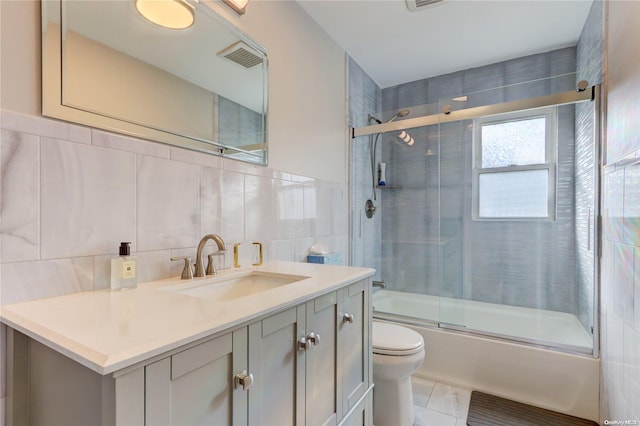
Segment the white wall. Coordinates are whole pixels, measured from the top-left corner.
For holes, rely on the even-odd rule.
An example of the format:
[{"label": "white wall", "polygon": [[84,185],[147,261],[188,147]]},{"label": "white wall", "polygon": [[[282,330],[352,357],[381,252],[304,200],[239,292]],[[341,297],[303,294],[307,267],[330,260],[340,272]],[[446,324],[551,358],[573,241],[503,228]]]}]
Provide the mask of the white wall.
[{"label": "white wall", "polygon": [[640,1],[612,1],[608,4],[607,74],[608,100],[606,126],[606,165],[604,169],[603,195],[604,199],[603,220],[603,243],[601,289],[601,337],[602,343],[601,420],[633,421],[640,425],[640,165],[636,163],[640,155],[640,59],[637,53],[640,49]]},{"label": "white wall", "polygon": [[[270,165],[274,168],[339,182],[347,183],[347,116],[345,95],[346,89],[346,57],[344,52],[293,0],[285,1],[261,1],[251,2],[245,15],[239,18],[224,10],[237,25],[267,48],[269,60],[269,117]],[[216,4],[218,10],[225,8]]]},{"label": "white wall", "polygon": [[41,62],[40,39],[41,35],[39,22],[40,10],[40,1],[23,1],[9,2],[1,1],[0,6],[0,107],[34,115],[40,115],[41,91],[40,66]]}]

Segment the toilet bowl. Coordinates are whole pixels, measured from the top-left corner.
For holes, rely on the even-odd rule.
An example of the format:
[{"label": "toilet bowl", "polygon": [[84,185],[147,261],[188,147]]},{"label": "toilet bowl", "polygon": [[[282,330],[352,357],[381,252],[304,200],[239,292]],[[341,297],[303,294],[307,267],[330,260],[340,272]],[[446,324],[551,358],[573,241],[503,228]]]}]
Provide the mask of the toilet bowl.
[{"label": "toilet bowl", "polygon": [[374,397],[373,410],[375,426],[412,426],[415,420],[411,382],[411,375],[422,365],[425,356],[424,341],[419,333],[399,325],[381,322],[373,321],[372,328],[373,363]]}]

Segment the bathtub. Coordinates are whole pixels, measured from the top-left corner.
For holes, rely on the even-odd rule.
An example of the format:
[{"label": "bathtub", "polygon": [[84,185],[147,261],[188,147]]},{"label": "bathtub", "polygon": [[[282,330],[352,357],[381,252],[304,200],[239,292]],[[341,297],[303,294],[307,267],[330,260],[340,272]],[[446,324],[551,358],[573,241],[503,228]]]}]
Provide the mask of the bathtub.
[{"label": "bathtub", "polygon": [[593,338],[573,315],[563,313],[390,291],[382,289],[373,295],[374,319],[386,321],[399,322],[420,333],[425,341],[426,352],[425,363],[415,374],[424,378],[484,392],[571,415],[598,421],[599,417],[599,359],[592,357]]},{"label": "bathtub", "polygon": [[559,312],[457,299],[384,290],[374,293],[373,305],[376,316],[396,320],[414,322],[437,327],[464,331],[557,349],[568,352],[588,354],[593,354],[593,337],[583,326],[575,315]]}]

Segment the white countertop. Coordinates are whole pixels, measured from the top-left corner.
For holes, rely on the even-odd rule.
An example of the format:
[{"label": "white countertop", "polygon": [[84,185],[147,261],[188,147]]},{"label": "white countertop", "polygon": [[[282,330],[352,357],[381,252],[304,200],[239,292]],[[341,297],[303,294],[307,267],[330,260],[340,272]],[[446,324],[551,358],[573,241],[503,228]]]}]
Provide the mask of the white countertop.
[{"label": "white countertop", "polygon": [[[285,274],[308,276],[309,278],[230,301],[222,302],[159,290],[164,287],[186,283],[180,277],[139,284],[138,289],[119,291],[104,290],[79,293],[4,306],[0,306],[0,320],[9,326],[50,347],[100,374],[105,375],[130,366],[147,359],[256,318],[281,308],[295,305],[346,284],[352,283],[373,275],[374,269],[289,262],[270,262],[251,270]],[[222,270],[216,277],[230,276],[249,269]]]}]

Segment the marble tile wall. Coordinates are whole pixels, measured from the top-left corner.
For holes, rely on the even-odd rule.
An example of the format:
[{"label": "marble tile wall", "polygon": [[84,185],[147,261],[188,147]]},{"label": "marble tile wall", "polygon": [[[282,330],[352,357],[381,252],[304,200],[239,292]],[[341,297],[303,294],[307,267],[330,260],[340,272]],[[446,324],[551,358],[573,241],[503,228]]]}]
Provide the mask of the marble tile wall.
[{"label": "marble tile wall", "polygon": [[640,149],[628,156],[605,167],[603,182],[603,239],[601,269],[601,310],[600,314],[602,371],[601,396],[601,419],[606,420],[640,420],[640,218]]},{"label": "marble tile wall", "polygon": [[[182,265],[169,259],[177,255],[195,256],[198,240],[208,232],[222,235],[229,248],[236,242],[263,241],[266,260],[305,261],[308,249],[315,241],[322,241],[331,250],[342,254],[344,263],[348,262],[348,190],[347,185],[315,179],[132,138],[49,119],[1,111],[0,164],[0,305],[78,292],[109,288],[109,260],[116,255],[120,241],[131,241],[133,253],[138,259],[138,281],[142,282],[180,275]],[[0,347],[1,419],[5,398],[4,329],[3,325]],[[226,254],[226,267],[232,266],[233,256]]]},{"label": "marble tile wall", "polygon": [[[116,253],[120,241],[131,241],[134,254],[139,258],[140,282],[171,276],[179,272],[180,265],[172,264],[169,259],[174,254],[194,251],[202,235],[213,232],[221,235],[229,245],[247,240],[258,240],[279,250],[266,250],[266,257],[287,260],[303,260],[309,245],[318,240],[325,240],[327,245],[347,260],[348,234],[348,206],[346,185],[297,176],[269,169],[52,120],[3,111],[2,116],[0,242],[0,282],[2,286],[1,303],[6,304],[84,290],[107,288],[108,277],[104,276],[110,257]],[[226,257],[227,267],[232,261],[231,256]]]},{"label": "marble tile wall", "polygon": [[601,421],[640,424],[640,138],[640,125],[637,119],[637,113],[640,109],[640,58],[634,54],[640,47],[640,30],[636,24],[640,18],[640,2],[606,2],[607,17],[603,19],[602,4],[598,5],[600,10],[593,13],[598,23],[606,19],[607,71],[607,100],[605,162],[602,186],[603,208],[600,317],[601,339],[601,402],[600,407]]}]

